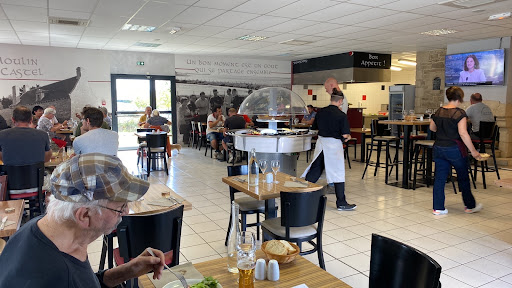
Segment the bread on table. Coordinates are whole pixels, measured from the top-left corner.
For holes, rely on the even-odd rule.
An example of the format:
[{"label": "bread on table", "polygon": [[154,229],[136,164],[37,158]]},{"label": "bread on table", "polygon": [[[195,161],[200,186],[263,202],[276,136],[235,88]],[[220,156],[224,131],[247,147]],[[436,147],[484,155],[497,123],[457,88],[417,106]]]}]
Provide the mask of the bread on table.
[{"label": "bread on table", "polygon": [[286,255],[288,254],[288,250],[284,244],[280,241],[276,240],[270,240],[267,244],[265,248],[266,251],[273,254],[278,255]]}]

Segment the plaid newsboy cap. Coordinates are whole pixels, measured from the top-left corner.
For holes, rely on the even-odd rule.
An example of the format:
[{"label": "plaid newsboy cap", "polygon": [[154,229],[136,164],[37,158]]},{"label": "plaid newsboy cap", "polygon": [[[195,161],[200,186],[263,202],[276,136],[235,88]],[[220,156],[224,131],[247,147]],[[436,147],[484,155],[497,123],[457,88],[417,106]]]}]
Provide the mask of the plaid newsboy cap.
[{"label": "plaid newsboy cap", "polygon": [[130,174],[119,158],[113,156],[97,153],[91,153],[76,156],[58,166],[53,172],[50,180],[52,193],[57,199],[68,202],[87,202],[95,200],[106,199],[112,201],[124,202],[137,200],[145,194],[149,188],[150,182],[138,178]]}]

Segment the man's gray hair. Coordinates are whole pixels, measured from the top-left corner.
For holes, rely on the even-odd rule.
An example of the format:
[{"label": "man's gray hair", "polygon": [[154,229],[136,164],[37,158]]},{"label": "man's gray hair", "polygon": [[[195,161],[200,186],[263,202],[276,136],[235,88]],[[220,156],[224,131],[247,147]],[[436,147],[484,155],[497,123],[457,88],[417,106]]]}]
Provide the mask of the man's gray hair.
[{"label": "man's gray hair", "polygon": [[74,214],[80,208],[85,207],[95,211],[97,214],[101,215],[102,211],[99,205],[106,206],[108,200],[104,199],[91,201],[92,202],[80,203],[68,202],[56,199],[52,194],[49,198],[49,202],[47,206],[46,213],[50,218],[59,223],[63,223],[67,221],[71,221],[76,222]]},{"label": "man's gray hair", "polygon": [[56,110],[52,108],[47,108],[45,109],[43,114],[45,115],[54,114],[54,115],[56,114]]},{"label": "man's gray hair", "polygon": [[152,111],[152,116],[155,117],[160,116],[160,114],[158,110],[156,109]]}]

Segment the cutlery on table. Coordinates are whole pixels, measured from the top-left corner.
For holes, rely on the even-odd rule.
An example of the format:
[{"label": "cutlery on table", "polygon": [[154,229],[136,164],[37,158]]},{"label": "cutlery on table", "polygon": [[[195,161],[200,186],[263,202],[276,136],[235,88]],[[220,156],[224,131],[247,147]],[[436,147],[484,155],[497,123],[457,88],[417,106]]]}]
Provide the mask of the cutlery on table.
[{"label": "cutlery on table", "polygon": [[172,196],[169,197],[176,202],[178,204],[182,204],[183,201],[179,201],[179,200]]},{"label": "cutlery on table", "polygon": [[5,218],[4,216],[0,225],[0,230],[4,230],[6,221],[7,221],[8,217],[6,215]]},{"label": "cutlery on table", "polygon": [[[176,273],[169,268],[165,263],[164,266],[164,267],[173,274],[177,277],[182,284],[184,288],[188,288],[188,285],[183,275],[179,273]],[[146,251],[151,255],[154,257],[156,257],[153,251],[149,248],[147,248]]]}]

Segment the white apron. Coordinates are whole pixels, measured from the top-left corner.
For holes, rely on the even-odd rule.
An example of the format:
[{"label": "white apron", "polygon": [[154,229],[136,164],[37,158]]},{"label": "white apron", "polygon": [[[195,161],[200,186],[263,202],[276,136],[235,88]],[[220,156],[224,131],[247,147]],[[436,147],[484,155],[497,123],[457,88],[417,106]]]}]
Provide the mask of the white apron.
[{"label": "white apron", "polygon": [[321,177],[322,178],[326,177],[328,183],[336,183],[345,182],[345,168],[344,155],[343,144],[341,140],[329,137],[318,136],[318,140],[317,140],[313,159],[300,178],[305,178],[311,166],[317,158],[319,154],[323,151],[324,153],[324,157],[325,169]]}]

